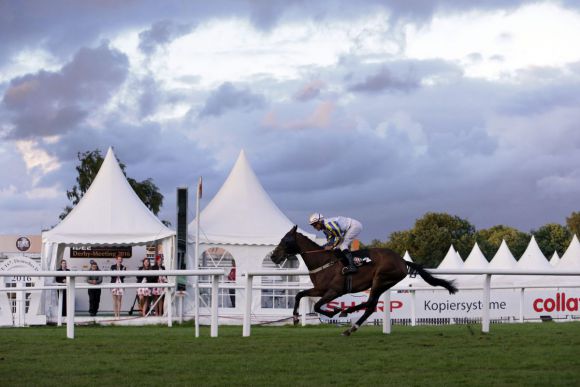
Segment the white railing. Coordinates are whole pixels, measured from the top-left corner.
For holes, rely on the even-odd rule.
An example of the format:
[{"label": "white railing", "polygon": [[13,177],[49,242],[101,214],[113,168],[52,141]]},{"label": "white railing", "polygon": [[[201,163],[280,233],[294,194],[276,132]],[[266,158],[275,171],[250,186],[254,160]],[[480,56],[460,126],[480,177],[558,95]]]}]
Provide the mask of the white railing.
[{"label": "white railing", "polygon": [[[434,275],[484,275],[482,287],[469,287],[469,289],[483,289],[482,328],[482,332],[488,333],[490,325],[490,310],[491,276],[496,275],[537,276],[580,276],[580,270],[526,270],[504,269],[458,269],[454,270],[436,269],[425,269],[430,273]],[[246,278],[246,294],[251,294],[253,287],[253,277],[268,276],[308,276],[309,272],[302,270],[262,270],[242,273]],[[409,288],[399,288],[396,286],[387,291],[381,296],[383,303],[383,333],[387,334],[391,333],[390,298],[391,291],[406,290],[416,291],[444,289],[439,287]],[[243,324],[243,337],[250,336],[251,330],[251,319],[252,297],[246,297],[244,309]],[[517,285],[510,286],[504,285],[493,288],[495,289],[517,289],[537,287],[542,288],[563,287],[554,284],[550,285],[527,286]],[[520,304],[520,315],[523,319],[522,301]],[[303,307],[302,318],[303,322],[305,312]],[[521,298],[523,298],[523,292],[521,292]]]},{"label": "white railing", "polygon": [[[76,277],[100,276],[101,277],[135,277],[166,276],[170,277],[185,276],[211,276],[212,295],[211,312],[210,337],[218,337],[218,302],[217,304],[219,281],[219,277],[225,275],[225,270],[221,269],[211,269],[209,270],[153,270],[99,271],[10,271],[4,272],[0,271],[0,277],[10,277],[14,276],[33,277],[66,277],[66,282],[67,298],[66,302],[67,308],[67,337],[72,339],[74,338],[75,296],[75,289],[80,288],[130,288],[149,287],[166,288],[166,292],[171,288],[175,288],[177,284],[165,283],[167,284],[155,283],[115,283],[96,285],[76,285]],[[29,292],[43,290],[55,290],[64,289],[63,286],[53,286],[29,287],[20,287],[0,288],[0,292]],[[172,326],[173,311],[171,302],[169,302],[167,311],[168,321],[168,326]],[[59,302],[59,314],[61,310]]]}]

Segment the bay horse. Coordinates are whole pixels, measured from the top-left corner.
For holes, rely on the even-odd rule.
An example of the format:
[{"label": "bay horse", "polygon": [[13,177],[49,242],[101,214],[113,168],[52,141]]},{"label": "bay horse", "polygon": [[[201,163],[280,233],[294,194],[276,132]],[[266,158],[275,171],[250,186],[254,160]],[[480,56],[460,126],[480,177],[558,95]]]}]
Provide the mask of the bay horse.
[{"label": "bay horse", "polygon": [[[384,248],[374,248],[352,252],[354,256],[371,258],[371,263],[359,267],[357,273],[352,275],[352,283],[348,292],[346,285],[346,276],[342,274],[342,265],[336,251],[326,250],[310,239],[297,231],[297,226],[294,226],[281,240],[270,256],[271,260],[277,264],[294,255],[301,255],[309,271],[310,279],[315,287],[301,291],[296,294],[293,312],[293,321],[295,326],[299,320],[298,310],[300,301],[303,297],[321,297],[314,305],[314,311],[330,318],[340,312],[342,317],[359,310],[366,309],[356,323],[341,334],[348,336],[357,330],[375,310],[381,294],[405,278],[409,273],[408,268],[420,275],[430,286],[442,286],[452,294],[458,292],[453,282],[434,277],[418,264],[406,261],[394,251]],[[334,299],[345,294],[364,291],[370,288],[370,294],[367,300],[360,304],[343,309],[323,310],[323,306]]]}]

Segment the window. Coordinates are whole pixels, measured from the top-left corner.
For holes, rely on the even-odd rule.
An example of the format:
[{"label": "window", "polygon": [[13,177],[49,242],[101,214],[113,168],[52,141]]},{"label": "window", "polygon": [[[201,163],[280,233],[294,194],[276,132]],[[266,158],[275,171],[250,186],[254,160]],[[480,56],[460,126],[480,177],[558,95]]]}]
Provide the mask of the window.
[{"label": "window", "polygon": [[[270,276],[266,277],[262,277],[262,286],[264,287],[261,292],[261,307],[265,309],[291,309],[294,307],[295,297],[298,291],[297,289],[288,289],[288,287],[299,284],[299,276]],[[291,257],[287,259],[279,264],[274,264],[271,260],[269,256],[263,259],[262,267],[265,269],[297,269],[299,266],[299,262],[296,256]],[[271,288],[265,288],[271,285]]]},{"label": "window", "polygon": [[[231,253],[224,249],[219,247],[212,247],[204,251],[200,258],[200,268],[211,269],[220,268],[225,269],[226,273],[231,273],[232,268],[235,268],[235,261]],[[221,285],[218,291],[218,307],[223,308],[234,308],[236,305],[236,290],[229,288],[224,289]],[[201,306],[207,307],[211,307],[211,288],[202,287],[200,291]],[[220,284],[226,285],[235,285],[235,274],[233,280],[231,276],[227,275],[220,279]],[[200,276],[200,284],[211,284],[211,276]]]}]

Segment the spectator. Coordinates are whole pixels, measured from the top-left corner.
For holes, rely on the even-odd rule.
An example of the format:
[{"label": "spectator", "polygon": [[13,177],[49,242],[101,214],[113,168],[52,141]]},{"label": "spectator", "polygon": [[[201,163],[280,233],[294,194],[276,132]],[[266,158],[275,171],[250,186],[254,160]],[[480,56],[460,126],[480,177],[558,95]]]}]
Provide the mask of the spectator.
[{"label": "spectator", "polygon": [[[152,293],[153,291],[153,302],[155,306],[155,316],[163,316],[164,312],[164,294],[165,288],[153,288]],[[163,264],[163,257],[160,255],[156,255],[156,262],[154,266],[153,265],[153,270],[165,270],[165,266]],[[167,283],[167,276],[159,276],[157,281],[159,283]]]},{"label": "spectator", "polygon": [[[98,312],[100,302],[101,292],[101,288],[88,288],[89,302],[89,312],[90,316],[95,316]],[[102,283],[102,276],[87,276],[87,282],[92,285],[98,285]],[[92,260],[90,262],[90,271],[100,271],[96,261]]]},{"label": "spectator", "polygon": [[[137,288],[137,294],[139,298],[139,303],[142,315],[144,318],[147,314],[150,303],[151,292],[152,288],[147,287]],[[157,279],[151,276],[137,276],[137,282],[142,283],[155,283]],[[137,270],[143,271],[147,271],[152,270],[150,263],[149,258],[144,258],[142,262],[142,266]]]},{"label": "spectator", "polygon": [[[124,292],[124,288],[114,288],[111,290],[113,298],[114,314],[116,319],[120,319],[120,314],[122,302],[122,297]],[[126,267],[122,264],[123,258],[119,252],[116,257],[116,263],[110,267],[110,271],[125,271]],[[124,276],[111,276],[111,283],[124,283]]]},{"label": "spectator", "polygon": [[[235,284],[236,280],[236,266],[235,261],[232,260],[232,266],[227,278],[229,282],[231,282]],[[236,307],[236,299],[235,301],[236,290],[231,288],[229,290],[230,299],[231,303],[231,307],[234,308]]]},{"label": "spectator", "polygon": [[[61,289],[62,295],[62,317],[67,316],[67,293],[66,288],[62,290]],[[67,266],[67,261],[63,259],[60,263],[60,268],[56,270],[58,271],[70,271]],[[55,277],[55,282],[62,284],[66,284],[66,278],[68,277],[62,276],[57,276],[59,277]]]}]

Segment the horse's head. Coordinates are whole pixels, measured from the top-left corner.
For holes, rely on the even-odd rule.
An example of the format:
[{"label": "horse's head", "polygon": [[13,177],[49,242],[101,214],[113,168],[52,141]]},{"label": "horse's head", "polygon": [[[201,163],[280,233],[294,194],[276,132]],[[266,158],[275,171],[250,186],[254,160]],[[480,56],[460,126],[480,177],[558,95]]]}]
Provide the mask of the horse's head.
[{"label": "horse's head", "polygon": [[271,260],[276,264],[280,263],[285,259],[289,257],[301,253],[297,243],[296,238],[297,230],[297,226],[295,225],[281,240],[277,247],[273,251],[270,256]]}]

